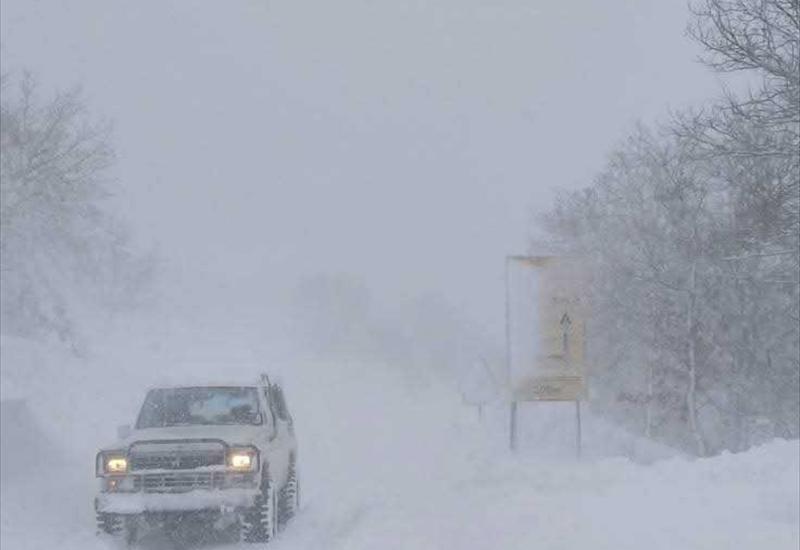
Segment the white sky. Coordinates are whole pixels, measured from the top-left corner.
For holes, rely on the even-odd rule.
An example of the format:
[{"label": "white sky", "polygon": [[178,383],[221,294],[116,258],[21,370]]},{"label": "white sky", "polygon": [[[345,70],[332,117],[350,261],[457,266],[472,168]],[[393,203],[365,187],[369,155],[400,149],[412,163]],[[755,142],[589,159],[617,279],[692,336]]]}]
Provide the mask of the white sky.
[{"label": "white sky", "polygon": [[82,84],[93,110],[116,121],[117,176],[123,190],[118,202],[145,242],[153,242],[187,274],[244,288],[278,292],[299,275],[342,271],[363,278],[377,297],[392,301],[406,293],[439,292],[472,320],[497,337],[503,328],[503,257],[526,250],[533,212],[547,207],[554,188],[584,186],[602,166],[604,156],[635,122],[666,115],[667,110],[715,96],[716,79],[695,61],[698,50],[683,34],[688,15],[685,2],[657,0],[550,1],[522,0],[336,1],[279,0],[208,2],[2,0],[0,18],[3,72],[30,67],[49,88]]}]

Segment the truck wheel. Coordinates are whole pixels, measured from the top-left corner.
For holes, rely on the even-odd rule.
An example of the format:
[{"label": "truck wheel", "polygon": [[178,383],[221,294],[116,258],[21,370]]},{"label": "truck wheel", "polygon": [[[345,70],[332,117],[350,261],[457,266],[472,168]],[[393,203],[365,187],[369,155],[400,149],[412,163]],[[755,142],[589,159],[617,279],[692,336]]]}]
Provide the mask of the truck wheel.
[{"label": "truck wheel", "polygon": [[110,535],[117,536],[122,534],[124,526],[123,518],[119,514],[97,512],[96,515],[97,524],[99,531]]},{"label": "truck wheel", "polygon": [[299,507],[299,478],[296,461],[296,458],[293,454],[290,458],[288,477],[287,482],[281,490],[279,501],[278,515],[279,525],[282,529],[294,517]]},{"label": "truck wheel", "polygon": [[254,506],[248,509],[242,514],[241,523],[241,539],[249,543],[269,543],[276,537],[278,524],[277,518],[278,500],[274,482],[266,476],[261,485],[261,491],[257,497]]},{"label": "truck wheel", "polygon": [[127,547],[131,547],[138,541],[139,525],[137,516],[129,516],[124,519],[123,528],[124,540]]}]

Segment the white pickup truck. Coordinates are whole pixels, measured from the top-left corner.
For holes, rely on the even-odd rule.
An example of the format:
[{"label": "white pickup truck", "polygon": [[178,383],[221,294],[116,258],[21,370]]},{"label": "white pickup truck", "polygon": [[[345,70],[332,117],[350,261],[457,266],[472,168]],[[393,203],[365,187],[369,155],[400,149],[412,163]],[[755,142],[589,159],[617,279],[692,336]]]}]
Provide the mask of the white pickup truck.
[{"label": "white pickup truck", "polygon": [[164,526],[169,533],[190,518],[233,534],[234,538],[253,543],[269,543],[295,513],[299,505],[299,482],[293,421],[287,407],[282,387],[262,375],[260,382],[252,385],[212,385],[154,388],[147,393],[134,427],[122,426],[118,443],[101,450],[96,457],[98,492],[95,499],[98,528],[104,533],[122,537],[131,545],[147,527]]}]

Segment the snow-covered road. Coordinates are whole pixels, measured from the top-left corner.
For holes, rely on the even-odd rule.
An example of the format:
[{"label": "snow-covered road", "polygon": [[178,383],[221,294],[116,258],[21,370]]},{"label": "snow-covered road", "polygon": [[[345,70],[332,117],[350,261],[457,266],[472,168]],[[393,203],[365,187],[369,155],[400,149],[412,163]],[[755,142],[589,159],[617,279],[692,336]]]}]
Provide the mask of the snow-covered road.
[{"label": "snow-covered road", "polygon": [[[364,364],[308,364],[284,373],[300,439],[303,494],[302,512],[274,543],[275,550],[450,550],[530,549],[659,550],[796,549],[800,543],[800,444],[781,440],[739,455],[725,455],[705,460],[669,459],[646,466],[621,458],[590,458],[580,462],[567,458],[534,456],[528,451],[512,457],[504,449],[504,419],[497,408],[480,421],[456,397],[433,382],[420,384],[398,371]],[[66,441],[100,442],[109,434],[77,432],[77,420],[102,403],[114,402],[117,391],[99,392],[67,397],[52,393],[46,412],[62,407],[61,436],[53,434],[52,454],[23,471],[3,470],[2,501],[2,549],[7,550],[106,550],[120,545],[95,535],[91,505],[91,455],[82,463],[63,462],[58,448]],[[173,548],[163,534],[152,533],[139,543],[141,549],[158,550]],[[199,548],[245,549],[253,547],[216,541],[199,544]],[[95,430],[104,431],[120,418],[100,420]],[[48,449],[30,449],[31,454],[44,455]],[[33,414],[41,425],[41,410]]]}]

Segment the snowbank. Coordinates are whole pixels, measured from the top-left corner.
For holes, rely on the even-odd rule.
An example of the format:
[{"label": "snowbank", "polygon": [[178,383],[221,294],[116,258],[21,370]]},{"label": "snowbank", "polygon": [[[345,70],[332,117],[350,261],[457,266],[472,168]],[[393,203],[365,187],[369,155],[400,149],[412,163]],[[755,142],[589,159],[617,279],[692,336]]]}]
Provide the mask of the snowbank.
[{"label": "snowbank", "polygon": [[304,492],[307,506],[293,527],[284,534],[278,548],[363,550],[376,548],[437,550],[544,549],[672,550],[749,548],[796,549],[799,543],[800,444],[796,441],[778,441],[746,453],[696,460],[678,457],[640,465],[627,458],[597,458],[605,453],[616,454],[620,447],[602,439],[620,437],[618,431],[589,415],[587,441],[596,456],[580,462],[535,438],[537,430],[545,430],[549,423],[534,425],[517,457],[507,454],[505,424],[489,418],[480,423],[473,410],[463,407],[455,396],[435,386],[410,392],[384,371],[351,367],[355,376],[338,380],[331,370],[314,371],[314,378],[303,381],[302,387],[322,401],[304,404],[303,410],[318,413],[303,419],[306,455]]}]

